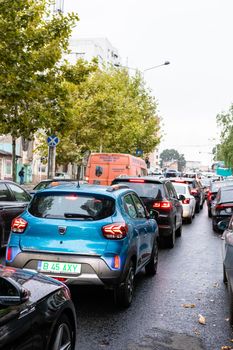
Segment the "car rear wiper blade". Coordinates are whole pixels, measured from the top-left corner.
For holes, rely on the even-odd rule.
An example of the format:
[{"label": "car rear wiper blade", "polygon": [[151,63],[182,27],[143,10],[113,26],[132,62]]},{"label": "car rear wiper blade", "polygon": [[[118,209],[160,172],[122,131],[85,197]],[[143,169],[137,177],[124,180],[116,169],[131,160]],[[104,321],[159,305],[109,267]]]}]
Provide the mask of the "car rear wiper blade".
[{"label": "car rear wiper blade", "polygon": [[94,220],[94,217],[90,215],[83,214],[73,213],[64,213],[64,217],[67,218],[80,218]]}]

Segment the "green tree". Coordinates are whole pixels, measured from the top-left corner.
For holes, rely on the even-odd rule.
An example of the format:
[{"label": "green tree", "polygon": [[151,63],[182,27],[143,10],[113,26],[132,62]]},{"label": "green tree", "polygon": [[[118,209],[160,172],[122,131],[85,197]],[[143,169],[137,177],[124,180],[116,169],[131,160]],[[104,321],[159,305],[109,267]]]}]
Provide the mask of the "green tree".
[{"label": "green tree", "polygon": [[217,115],[217,123],[218,125],[221,129],[221,135],[220,133],[221,140],[220,144],[216,145],[217,146],[213,149],[214,155],[215,160],[222,161],[224,161],[225,165],[230,168],[233,168],[233,104],[232,104],[227,112],[223,112]]},{"label": "green tree", "polygon": [[158,135],[160,127],[157,112],[157,105],[149,90],[147,90],[141,76],[130,77],[126,70],[120,70],[113,68],[106,68],[104,69],[96,69],[82,82],[69,81],[70,95],[72,109],[70,114],[69,127],[64,129],[67,131],[57,149],[58,155],[58,160],[64,158],[64,149],[69,154],[75,158],[84,151],[89,150],[94,151],[128,153],[134,154],[137,148],[142,149],[145,154],[151,152],[158,144],[160,140]]},{"label": "green tree", "polygon": [[173,149],[165,149],[160,155],[160,166],[163,167],[165,162],[172,161],[177,161],[178,165],[178,171],[182,171],[184,169],[186,162],[185,158],[183,154],[179,154],[179,153],[177,150]]},{"label": "green tree", "polygon": [[34,133],[41,128],[51,130],[63,126],[65,117],[66,92],[61,84],[61,79],[59,63],[68,46],[68,39],[71,33],[72,28],[78,19],[77,15],[73,14],[64,15],[59,12],[52,15],[49,11],[49,7],[53,1],[41,0],[1,0],[0,15],[0,132],[4,134],[11,134],[13,142],[13,179],[16,180],[15,140],[19,137],[32,138]]}]

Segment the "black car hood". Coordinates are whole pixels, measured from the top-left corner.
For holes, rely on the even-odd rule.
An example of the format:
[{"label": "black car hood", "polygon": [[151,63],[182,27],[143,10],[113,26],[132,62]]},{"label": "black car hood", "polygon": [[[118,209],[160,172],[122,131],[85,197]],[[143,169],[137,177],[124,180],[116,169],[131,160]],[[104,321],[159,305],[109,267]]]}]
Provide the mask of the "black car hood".
[{"label": "black car hood", "polygon": [[7,278],[12,279],[22,286],[22,287],[30,292],[29,295],[30,295],[28,303],[35,303],[41,299],[43,299],[47,295],[55,291],[56,290],[61,288],[62,284],[61,282],[54,280],[39,273],[22,269],[19,269],[11,267],[7,267],[0,265],[0,277],[4,277]]}]

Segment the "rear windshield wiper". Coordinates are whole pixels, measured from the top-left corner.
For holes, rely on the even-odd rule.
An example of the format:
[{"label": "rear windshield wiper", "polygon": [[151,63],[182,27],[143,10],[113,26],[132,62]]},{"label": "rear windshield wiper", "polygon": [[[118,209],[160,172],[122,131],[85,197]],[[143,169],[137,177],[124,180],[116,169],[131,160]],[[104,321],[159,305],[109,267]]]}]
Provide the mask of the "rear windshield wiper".
[{"label": "rear windshield wiper", "polygon": [[94,220],[94,217],[90,215],[83,214],[73,213],[64,213],[64,217],[67,218],[81,218],[85,219]]}]

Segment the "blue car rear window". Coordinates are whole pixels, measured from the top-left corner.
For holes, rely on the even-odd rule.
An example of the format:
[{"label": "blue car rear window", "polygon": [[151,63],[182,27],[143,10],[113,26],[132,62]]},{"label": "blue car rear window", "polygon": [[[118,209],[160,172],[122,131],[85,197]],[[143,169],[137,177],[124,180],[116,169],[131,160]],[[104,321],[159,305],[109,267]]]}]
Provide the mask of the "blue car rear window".
[{"label": "blue car rear window", "polygon": [[79,220],[100,220],[110,216],[114,214],[115,208],[115,200],[112,198],[99,195],[91,195],[72,193],[55,193],[53,194],[49,193],[43,192],[34,196],[34,197],[28,209],[29,213],[36,217],[45,218],[59,218]]}]

